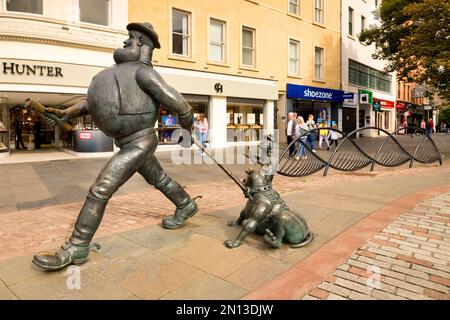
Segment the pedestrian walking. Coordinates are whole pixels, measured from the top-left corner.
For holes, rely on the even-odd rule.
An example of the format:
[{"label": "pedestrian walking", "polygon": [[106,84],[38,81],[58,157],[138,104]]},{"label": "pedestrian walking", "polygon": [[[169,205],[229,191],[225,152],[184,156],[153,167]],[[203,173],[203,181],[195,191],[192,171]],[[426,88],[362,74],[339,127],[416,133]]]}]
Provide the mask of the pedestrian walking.
[{"label": "pedestrian walking", "polygon": [[422,119],[420,126],[421,129],[425,131],[427,131],[427,122],[426,124],[425,119]]},{"label": "pedestrian walking", "polygon": [[[322,143],[324,140],[327,146],[327,150],[329,150],[330,145],[329,144],[328,138],[329,130],[325,129],[321,129],[320,131],[319,129],[319,149],[323,150],[322,149]],[[320,119],[318,119],[319,125],[318,127],[320,128],[324,128],[326,127],[326,123]]]},{"label": "pedestrian walking", "polygon": [[[317,151],[313,148],[315,147],[315,142],[316,136],[314,132],[310,132],[310,133],[307,137],[307,141],[310,147],[311,151],[315,153]],[[307,125],[309,130],[312,130],[317,127],[314,121],[314,116],[311,114],[310,114],[307,121],[306,120],[306,125]]]},{"label": "pedestrian walking", "polygon": [[307,136],[309,135],[303,135],[308,132],[308,127],[304,121],[303,117],[299,116],[297,119],[296,130],[296,138],[302,137],[298,140],[299,142],[298,152],[296,158],[298,160],[302,159],[307,159],[307,153],[305,145],[303,145],[307,143]]},{"label": "pedestrian walking", "polygon": [[294,139],[295,135],[295,131],[296,121],[294,117],[294,113],[293,112],[289,112],[288,114],[287,133],[286,131],[287,137],[287,142],[289,146],[289,157],[291,157],[294,155],[295,151],[295,145],[293,144],[291,144]]},{"label": "pedestrian walking", "polygon": [[[199,116],[197,123],[197,125],[199,132],[200,140],[200,144],[203,148],[204,149],[207,147],[206,144],[209,127],[208,128],[208,123],[207,119],[203,113],[202,112]],[[206,154],[201,149],[201,154],[202,156]]]},{"label": "pedestrian walking", "polygon": [[431,136],[434,131],[434,123],[432,118],[429,118],[428,122],[427,123],[427,127],[428,135]]},{"label": "pedestrian walking", "polygon": [[[329,150],[333,145],[334,142],[335,144],[337,149],[338,143],[338,139],[342,137],[342,136],[339,132],[331,130],[330,131],[328,138],[330,141],[329,147],[326,149]],[[336,129],[338,129],[336,124],[333,124],[332,129],[338,130]]]}]

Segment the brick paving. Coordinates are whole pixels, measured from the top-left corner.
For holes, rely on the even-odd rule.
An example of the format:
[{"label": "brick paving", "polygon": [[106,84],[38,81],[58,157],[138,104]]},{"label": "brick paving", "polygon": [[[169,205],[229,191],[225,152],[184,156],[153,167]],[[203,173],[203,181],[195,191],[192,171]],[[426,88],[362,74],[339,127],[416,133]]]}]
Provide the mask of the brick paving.
[{"label": "brick paving", "polygon": [[[0,214],[0,261],[13,257],[57,246],[68,239],[70,235],[82,204],[80,202],[39,208]],[[104,236],[121,232],[159,224],[163,216],[172,214],[174,207],[160,192],[149,186],[148,190],[144,192],[136,192],[124,195],[114,196],[110,201],[107,207],[104,218],[96,236]],[[405,168],[401,169],[380,171],[375,174],[366,173],[342,174],[333,171],[325,178],[320,173],[307,177],[294,179],[277,175],[274,181],[274,187],[280,194],[284,194],[301,190],[315,190],[333,185],[342,179],[351,182],[369,181],[375,177],[390,177],[403,176],[409,172],[417,174],[442,169],[439,165],[430,167],[420,167],[412,169]],[[232,181],[220,181],[197,185],[188,185],[185,189],[193,196],[200,195],[204,197],[197,200],[199,205],[199,212],[197,216],[215,211],[244,205],[246,200],[237,186]],[[445,166],[450,168],[450,164]]]},{"label": "brick paving", "polygon": [[[223,240],[237,236],[239,228],[226,227],[226,221],[236,217],[246,200],[233,182],[222,179],[223,174],[215,169],[217,177],[209,176],[206,183],[182,183],[192,196],[203,195],[199,202],[200,211],[183,229],[168,231],[157,227],[163,215],[171,214],[174,206],[158,191],[153,189],[116,196],[112,198],[96,237],[102,245],[100,252],[93,252],[88,263],[81,267],[83,274],[83,290],[66,290],[66,272],[44,273],[30,267],[31,253],[58,247],[71,233],[81,202],[0,214],[0,297],[12,295],[20,299],[121,299],[130,298],[153,299],[239,299],[254,298],[315,299],[319,296],[329,299],[393,298],[420,295],[412,286],[424,288],[422,295],[447,294],[431,286],[448,280],[447,273],[436,261],[442,261],[449,246],[448,239],[441,235],[449,210],[442,203],[428,202],[431,197],[449,191],[450,162],[442,166],[418,166],[412,169],[402,168],[380,170],[373,174],[366,172],[347,174],[332,172],[324,179],[320,173],[309,177],[295,179],[276,176],[274,186],[287,202],[301,212],[316,235],[316,239],[310,246],[300,249],[285,247],[272,251],[256,236],[249,236],[240,248],[230,250],[223,247]],[[333,273],[365,270],[362,266],[370,262],[388,273],[381,274],[384,291],[380,289],[368,291],[366,284]],[[435,211],[422,219],[432,220],[420,225],[429,228],[420,228],[414,217],[406,215],[430,209]],[[401,267],[413,270],[401,280],[394,276],[405,272]],[[399,234],[389,234],[388,228],[394,223]],[[360,247],[368,239],[372,239],[367,249]],[[421,257],[428,251],[432,262]],[[418,256],[406,254],[411,247]],[[346,270],[337,269],[344,264],[350,265]],[[174,280],[173,273],[184,275]],[[407,238],[417,240],[413,246]],[[383,256],[376,260],[372,254]],[[400,232],[411,235],[406,238]]]},{"label": "brick paving", "polygon": [[403,214],[359,248],[334,273],[303,297],[304,300],[343,299],[357,300],[386,299],[401,300],[405,299],[418,300],[428,300],[433,299],[450,300],[450,192],[434,197],[418,205],[413,209]]}]

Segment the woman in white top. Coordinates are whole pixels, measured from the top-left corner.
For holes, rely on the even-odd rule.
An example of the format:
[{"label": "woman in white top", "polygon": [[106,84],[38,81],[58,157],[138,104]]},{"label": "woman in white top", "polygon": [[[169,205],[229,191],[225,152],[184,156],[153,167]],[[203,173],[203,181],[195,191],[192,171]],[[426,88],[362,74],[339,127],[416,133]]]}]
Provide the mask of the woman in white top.
[{"label": "woman in white top", "polygon": [[308,135],[301,136],[302,135],[306,133],[309,129],[307,125],[304,121],[303,117],[299,116],[297,119],[296,132],[296,137],[299,138],[297,137],[303,136],[299,139],[299,144],[298,153],[296,157],[297,160],[303,159],[307,159],[307,154],[306,149],[303,143],[307,143],[307,139]]}]

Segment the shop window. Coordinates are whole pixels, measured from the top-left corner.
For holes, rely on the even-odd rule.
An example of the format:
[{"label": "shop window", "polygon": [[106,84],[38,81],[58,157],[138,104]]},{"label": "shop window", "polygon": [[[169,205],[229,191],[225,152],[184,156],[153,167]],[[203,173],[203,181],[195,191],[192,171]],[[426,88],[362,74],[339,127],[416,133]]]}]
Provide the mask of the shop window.
[{"label": "shop window", "polygon": [[26,150],[34,150],[43,148],[54,147],[54,127],[50,126],[46,123],[45,119],[41,114],[16,105],[15,107],[11,108],[10,115],[11,113],[10,133],[11,149],[20,149],[25,147]]},{"label": "shop window", "polygon": [[289,44],[289,74],[294,75],[299,75],[300,73],[300,42],[295,40],[290,39]]},{"label": "shop window", "polygon": [[289,13],[296,15],[299,15],[299,0],[289,0]]},{"label": "shop window", "polygon": [[37,14],[43,14],[43,0],[7,0],[6,3],[6,7],[7,11],[11,11],[28,13]]},{"label": "shop window", "polygon": [[225,62],[225,22],[214,19],[210,19],[210,42],[209,59],[212,61]]},{"label": "shop window", "polygon": [[177,55],[190,56],[190,43],[191,39],[190,28],[190,13],[174,9],[173,8],[172,15],[172,53]]},{"label": "shop window", "polygon": [[101,25],[107,26],[109,25],[110,9],[110,0],[79,0],[80,17],[80,21],[83,22]]},{"label": "shop window", "polygon": [[6,104],[1,104],[0,102],[0,153],[7,152],[9,151],[9,117],[8,110]]},{"label": "shop window", "polygon": [[315,6],[314,17],[314,21],[319,24],[323,24],[324,23],[323,14],[323,0],[315,0]]},{"label": "shop window", "polygon": [[261,139],[260,138],[261,131],[264,127],[264,102],[259,100],[241,99],[237,99],[229,98],[227,102],[227,142],[234,142],[257,141]]},{"label": "shop window", "polygon": [[242,30],[242,64],[248,66],[255,66],[255,30],[247,27],[243,27]]},{"label": "shop window", "polygon": [[[158,121],[157,126],[158,140],[160,144],[176,144],[178,141],[177,137],[174,136],[176,130],[181,128],[178,121],[178,117],[165,108],[160,106]],[[194,122],[196,122],[200,114],[204,114],[210,126],[208,108],[209,101],[209,97],[205,96],[187,95],[183,95],[186,100],[192,108],[194,116]],[[197,127],[194,126],[193,136],[198,140],[200,134]],[[212,130],[211,126],[209,129]]]},{"label": "shop window", "polygon": [[315,47],[315,79],[318,80],[323,80],[324,78],[324,72],[323,67],[324,69],[323,62],[323,48]]}]

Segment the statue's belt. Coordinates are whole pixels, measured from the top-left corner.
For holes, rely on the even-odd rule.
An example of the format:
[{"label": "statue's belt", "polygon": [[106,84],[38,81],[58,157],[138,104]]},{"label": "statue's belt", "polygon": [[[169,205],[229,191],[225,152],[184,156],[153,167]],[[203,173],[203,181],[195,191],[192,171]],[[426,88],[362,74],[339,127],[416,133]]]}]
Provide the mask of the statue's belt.
[{"label": "statue's belt", "polygon": [[146,129],[135,132],[127,136],[115,140],[115,144],[119,147],[120,147],[130,142],[140,138],[148,135],[155,134],[155,130],[152,128],[146,128]]}]

